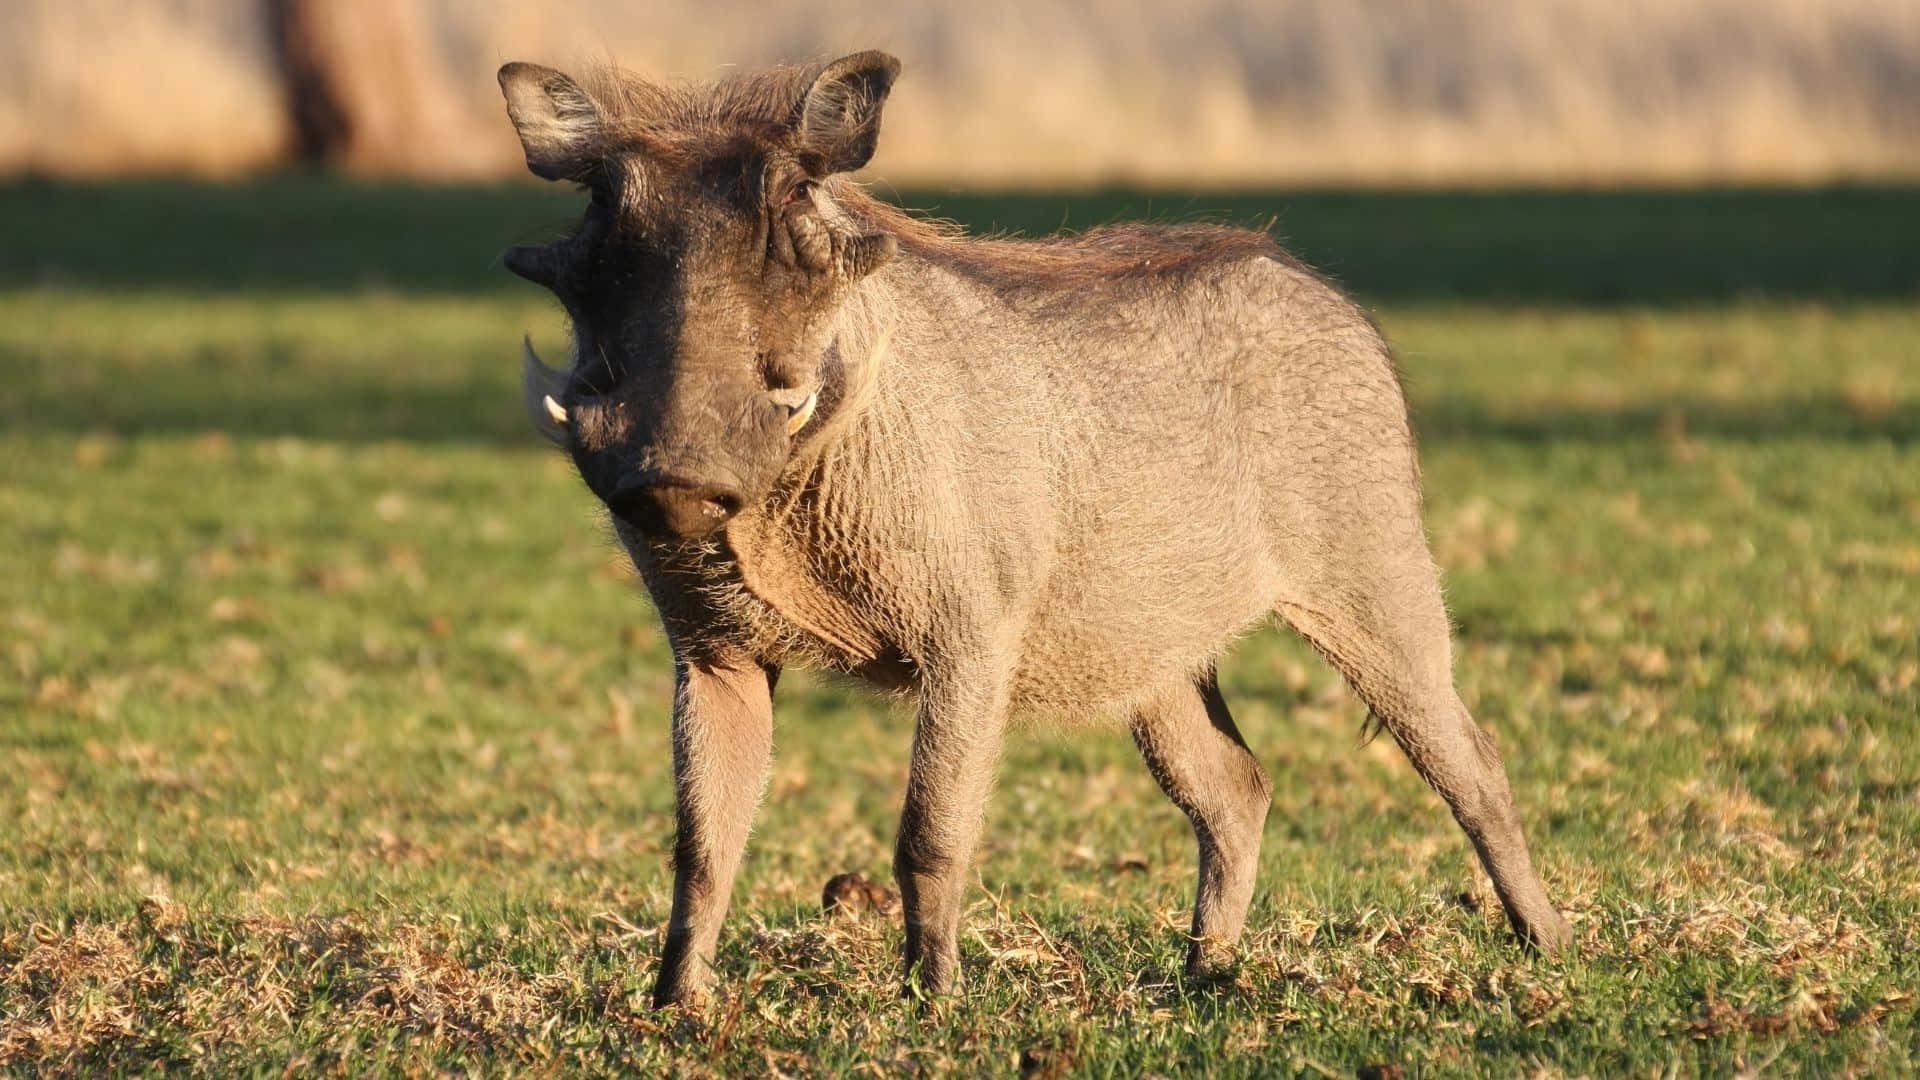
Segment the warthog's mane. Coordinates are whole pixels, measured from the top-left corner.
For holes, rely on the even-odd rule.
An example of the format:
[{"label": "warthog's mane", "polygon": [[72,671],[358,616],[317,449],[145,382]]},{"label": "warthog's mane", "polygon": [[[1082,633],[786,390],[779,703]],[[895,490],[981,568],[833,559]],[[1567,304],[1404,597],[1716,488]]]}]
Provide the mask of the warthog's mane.
[{"label": "warthog's mane", "polygon": [[[1164,224],[1126,223],[1037,238],[969,235],[959,226],[912,213],[879,199],[848,177],[837,175],[824,184],[832,201],[863,227],[896,235],[906,251],[1003,290],[1059,290],[1176,281],[1213,267],[1258,257],[1272,258],[1307,271],[1264,231],[1199,223]],[[618,68],[604,67],[590,74],[585,84],[600,109],[608,152],[633,151],[690,164],[714,155],[736,152],[743,140],[778,141],[793,123],[803,97],[825,65],[775,67],[729,74],[711,83],[654,82]]]},{"label": "warthog's mane", "polygon": [[1299,265],[1266,232],[1204,223],[1115,223],[1084,231],[1033,238],[1009,235],[973,236],[950,224],[928,220],[873,197],[850,182],[845,193],[836,187],[834,196],[865,224],[895,234],[907,251],[1004,291],[1070,291],[1132,285],[1146,286],[1184,280],[1212,267],[1265,257]]}]

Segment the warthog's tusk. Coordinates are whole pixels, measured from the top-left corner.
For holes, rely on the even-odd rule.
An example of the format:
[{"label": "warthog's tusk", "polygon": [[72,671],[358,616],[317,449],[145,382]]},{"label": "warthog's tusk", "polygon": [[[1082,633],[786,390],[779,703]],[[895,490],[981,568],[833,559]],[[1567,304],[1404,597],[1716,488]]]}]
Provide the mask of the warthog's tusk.
[{"label": "warthog's tusk", "polygon": [[568,419],[566,410],[549,394],[544,397],[543,403],[548,415],[556,424],[565,425]]},{"label": "warthog's tusk", "polygon": [[787,421],[787,429],[790,436],[795,434],[808,423],[815,409],[817,402],[817,391],[809,394],[801,404],[793,408]]}]

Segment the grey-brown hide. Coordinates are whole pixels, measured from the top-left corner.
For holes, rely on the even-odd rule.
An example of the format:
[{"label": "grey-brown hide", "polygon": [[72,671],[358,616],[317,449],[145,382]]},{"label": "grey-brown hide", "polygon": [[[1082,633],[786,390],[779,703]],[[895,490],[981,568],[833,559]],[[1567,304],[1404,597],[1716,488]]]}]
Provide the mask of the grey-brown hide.
[{"label": "grey-brown hide", "polygon": [[821,665],[917,694],[918,716],[896,857],[910,974],[930,990],[952,985],[963,893],[1008,716],[1044,711],[1127,724],[1162,789],[1193,821],[1201,857],[1188,966],[1201,971],[1229,956],[1250,901],[1270,782],[1236,731],[1212,671],[1233,638],[1275,613],[1335,664],[1458,818],[1522,936],[1549,949],[1571,940],[1532,867],[1498,755],[1453,691],[1447,614],[1424,538],[1413,439],[1385,343],[1357,306],[1257,233],[1200,226],[1121,226],[1035,241],[965,238],[888,208],[842,176],[871,157],[897,62],[865,52],[816,69],[776,69],[705,87],[660,87],[612,76],[590,90],[548,69],[509,64],[500,77],[532,171],[587,186],[593,201],[578,232],[552,247],[509,252],[509,266],[559,293],[575,324],[574,365],[559,373],[528,355],[527,386],[536,421],[572,452],[642,574],[675,648],[676,887],[655,1001],[700,998],[771,748],[771,687],[783,665]]}]

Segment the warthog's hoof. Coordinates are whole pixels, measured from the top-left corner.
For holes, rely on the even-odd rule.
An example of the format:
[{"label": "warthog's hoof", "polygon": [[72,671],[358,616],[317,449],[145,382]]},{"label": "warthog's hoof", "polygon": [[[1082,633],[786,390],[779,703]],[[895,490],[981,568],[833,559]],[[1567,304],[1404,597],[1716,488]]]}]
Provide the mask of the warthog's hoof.
[{"label": "warthog's hoof", "polygon": [[713,995],[710,986],[683,981],[672,985],[662,983],[656,986],[651,1003],[656,1010],[672,1008],[691,1013],[704,1011],[711,1003]]},{"label": "warthog's hoof", "polygon": [[1520,934],[1531,946],[1544,955],[1555,955],[1570,952],[1577,941],[1574,929],[1564,916],[1555,910],[1551,919],[1538,920],[1519,928]]},{"label": "warthog's hoof", "polygon": [[919,953],[912,948],[910,931],[910,940],[905,959],[905,970],[902,988],[902,997],[931,1001],[958,994],[962,980],[957,949],[935,947]]},{"label": "warthog's hoof", "polygon": [[1210,939],[1195,939],[1190,941],[1184,971],[1186,980],[1191,983],[1206,984],[1233,980],[1238,968],[1238,953],[1233,945]]}]

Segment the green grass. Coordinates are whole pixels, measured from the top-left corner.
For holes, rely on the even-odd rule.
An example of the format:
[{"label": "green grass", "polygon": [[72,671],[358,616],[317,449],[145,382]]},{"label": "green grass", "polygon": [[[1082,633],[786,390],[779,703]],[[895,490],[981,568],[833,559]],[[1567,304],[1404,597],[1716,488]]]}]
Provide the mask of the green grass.
[{"label": "green grass", "polygon": [[[1398,344],[1421,431],[1434,546],[1448,573],[1464,698],[1501,742],[1545,877],[1581,933],[1577,957],[1542,961],[1514,945],[1456,827],[1387,741],[1359,744],[1363,711],[1299,642],[1273,631],[1243,642],[1223,668],[1229,699],[1277,786],[1246,957],[1231,981],[1187,987],[1177,975],[1192,867],[1191,834],[1116,732],[1031,731],[1008,751],[964,937],[965,996],[926,1006],[897,999],[893,921],[821,915],[820,886],[845,870],[884,880],[911,725],[887,702],[801,675],[780,684],[776,765],[720,954],[729,990],[706,1016],[653,1015],[644,1006],[666,911],[671,838],[666,649],[656,626],[569,465],[524,432],[515,389],[517,336],[562,340],[554,306],[483,265],[497,247],[563,214],[566,201],[539,191],[367,189],[299,178],[246,189],[161,185],[0,189],[0,221],[20,239],[0,261],[0,942],[0,1069],[99,1071],[463,1070],[725,1074],[1054,1070],[1071,1074],[1548,1074],[1913,1073],[1920,1063],[1920,351],[1919,268],[1894,223],[1920,218],[1907,192],[1528,196],[1272,195],[1289,229],[1317,214],[1323,253],[1353,224],[1354,280]],[[1553,268],[1581,223],[1639,219],[1712,211],[1711,235],[1761,237],[1745,266],[1683,238],[1638,240],[1652,273],[1628,291],[1603,261]],[[1449,238],[1468,209],[1510,240],[1551,219],[1529,250],[1543,283]],[[1033,224],[1061,218],[1061,198],[968,203],[970,220]]]}]

